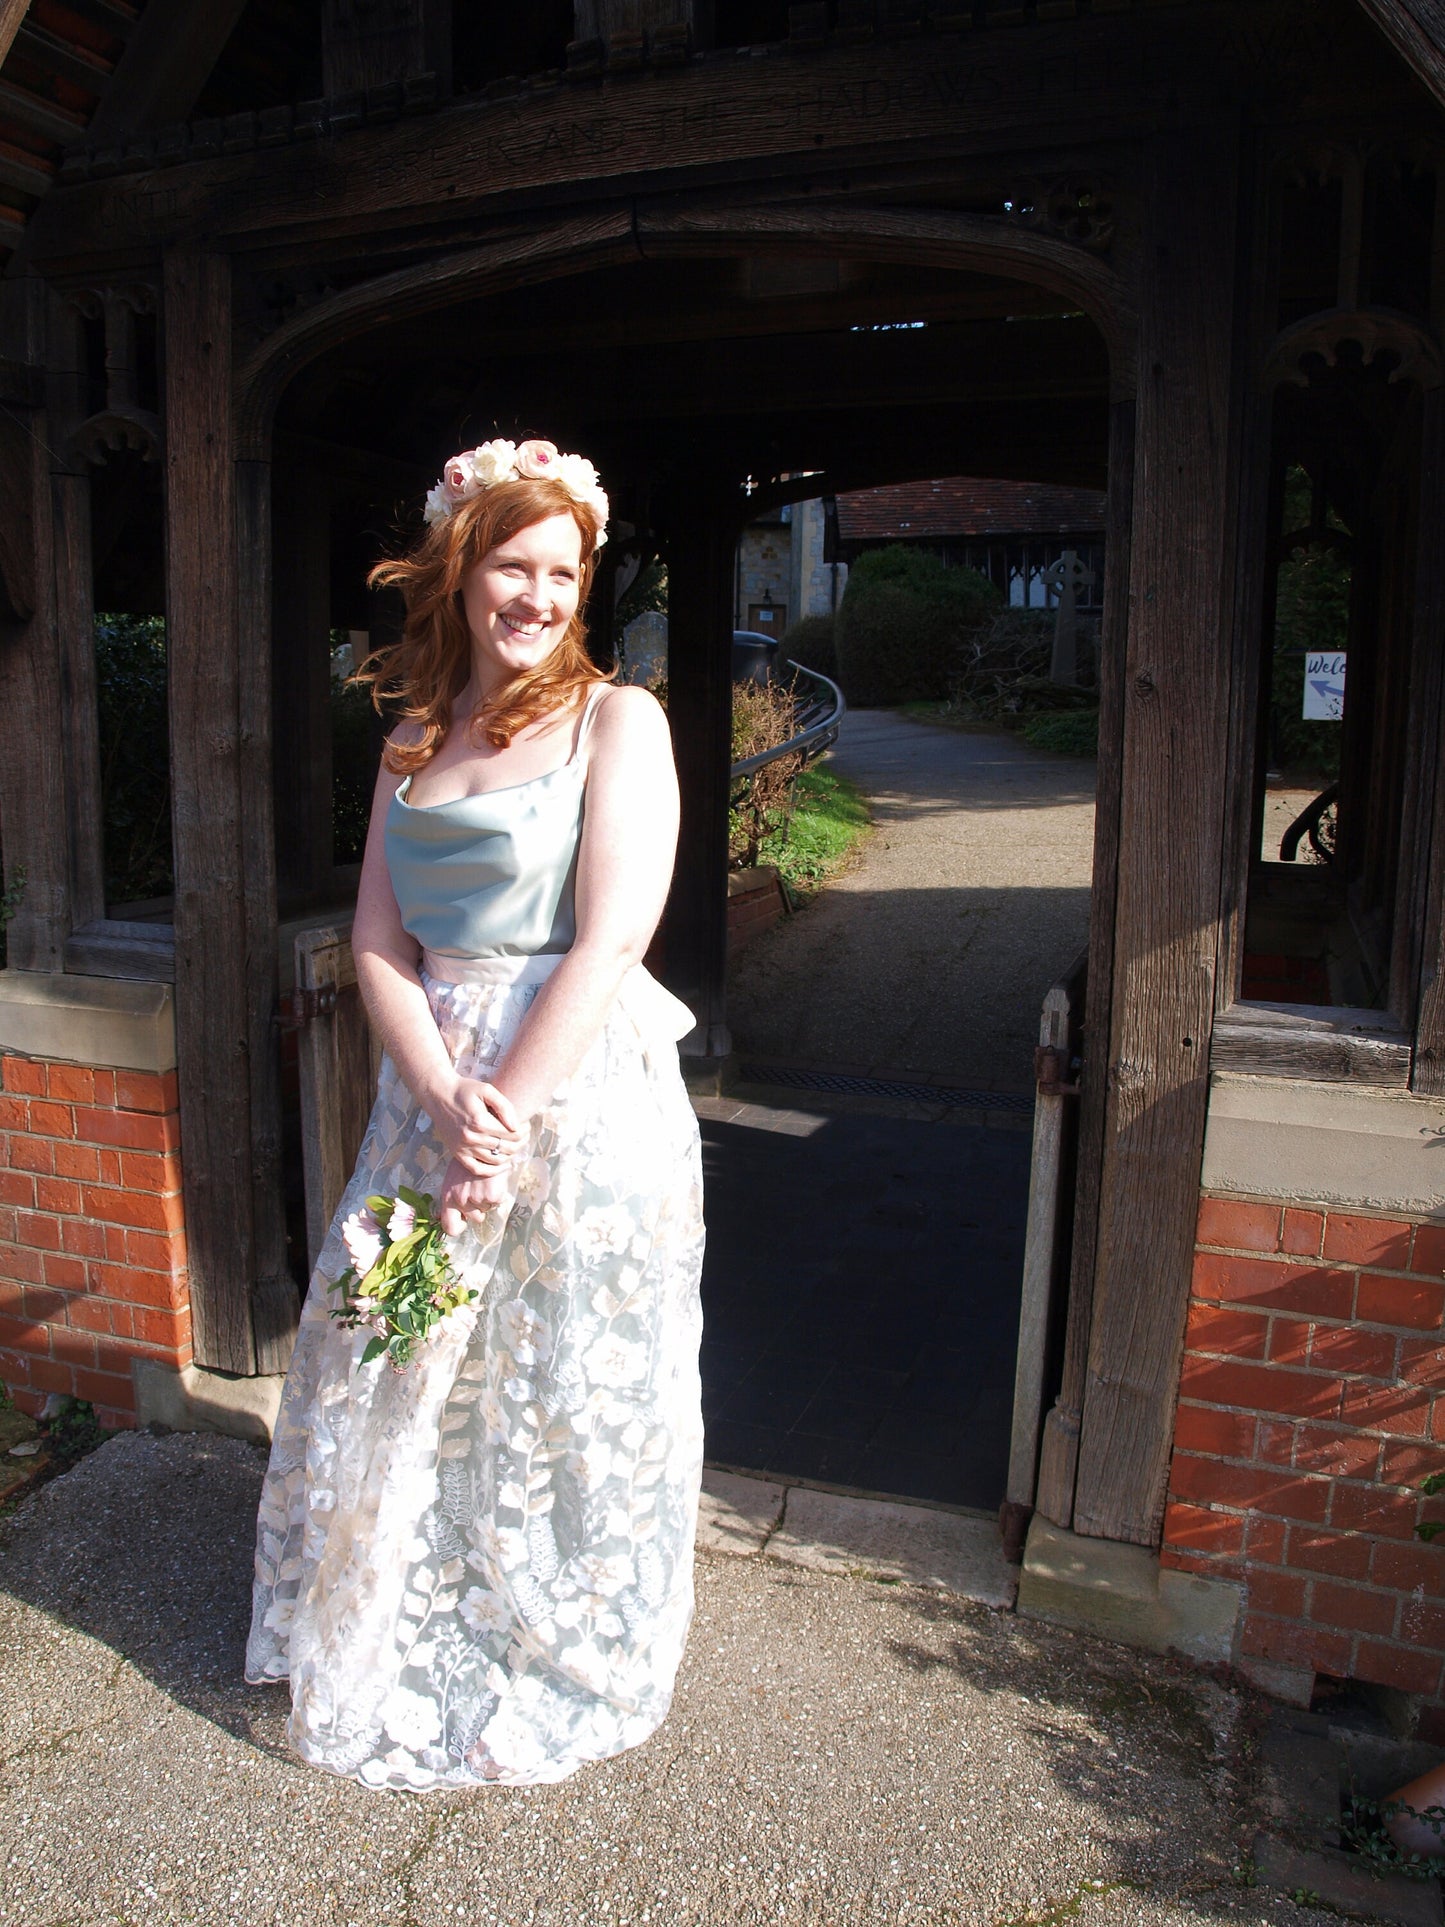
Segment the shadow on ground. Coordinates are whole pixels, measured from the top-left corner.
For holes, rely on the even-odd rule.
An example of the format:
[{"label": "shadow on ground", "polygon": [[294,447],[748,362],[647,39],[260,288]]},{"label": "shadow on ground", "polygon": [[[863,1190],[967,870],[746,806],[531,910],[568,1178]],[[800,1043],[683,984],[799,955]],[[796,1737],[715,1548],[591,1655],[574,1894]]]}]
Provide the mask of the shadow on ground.
[{"label": "shadow on ground", "polygon": [[847,1927],[907,1921],[981,1927],[1077,1917],[1093,1927],[1170,1927],[1199,1920],[1323,1927],[1327,1917],[1236,1886],[1237,1843],[1252,1825],[1239,1693],[1179,1666],[916,1589],[800,1571],[761,1557],[700,1559],[698,1609],[671,1717],[647,1745],[553,1787],[422,1796],[376,1792],[303,1766],[285,1750],[285,1688],[247,1688],[240,1675],[263,1454],[234,1440],[123,1434],[27,1499],[0,1527],[0,1847],[6,1920],[100,1927],[361,1926],[579,1927],[579,1923],[791,1923]]}]

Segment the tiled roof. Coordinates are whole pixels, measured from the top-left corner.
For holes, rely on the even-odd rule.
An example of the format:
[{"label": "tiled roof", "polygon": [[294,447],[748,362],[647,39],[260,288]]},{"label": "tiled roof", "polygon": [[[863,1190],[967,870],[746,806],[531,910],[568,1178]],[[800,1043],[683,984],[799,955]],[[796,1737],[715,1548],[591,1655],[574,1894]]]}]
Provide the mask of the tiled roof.
[{"label": "tiled roof", "polygon": [[1102,491],[1014,481],[951,477],[844,493],[836,497],[838,536],[843,541],[890,539],[1074,534],[1104,529],[1105,496]]},{"label": "tiled roof", "polygon": [[19,243],[28,219],[56,175],[62,152],[84,138],[105,92],[144,0],[34,0],[17,14],[8,15],[14,38],[0,48],[0,267]]}]

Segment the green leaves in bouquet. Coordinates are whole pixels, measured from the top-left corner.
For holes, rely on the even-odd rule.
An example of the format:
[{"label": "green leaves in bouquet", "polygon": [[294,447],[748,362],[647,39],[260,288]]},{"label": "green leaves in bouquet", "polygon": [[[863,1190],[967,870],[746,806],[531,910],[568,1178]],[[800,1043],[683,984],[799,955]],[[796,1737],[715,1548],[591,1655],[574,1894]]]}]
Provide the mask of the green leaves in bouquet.
[{"label": "green leaves in bouquet", "polygon": [[[415,1216],[411,1230],[386,1245],[367,1275],[357,1282],[354,1268],[336,1282],[353,1286],[347,1295],[372,1299],[389,1330],[373,1335],[357,1362],[362,1365],[388,1354],[395,1369],[404,1369],[437,1321],[475,1296],[470,1288],[457,1279],[430,1196],[399,1185],[396,1200],[377,1193],[365,1201],[374,1219],[388,1232],[398,1200],[410,1206]],[[349,1302],[338,1315],[359,1322]]]}]

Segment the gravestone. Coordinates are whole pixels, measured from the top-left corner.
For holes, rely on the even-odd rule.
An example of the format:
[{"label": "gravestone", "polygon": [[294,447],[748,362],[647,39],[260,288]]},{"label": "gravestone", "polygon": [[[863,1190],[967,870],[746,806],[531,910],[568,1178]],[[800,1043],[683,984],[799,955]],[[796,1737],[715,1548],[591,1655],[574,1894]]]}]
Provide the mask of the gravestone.
[{"label": "gravestone", "polygon": [[668,662],[668,619],[658,611],[647,611],[635,618],[625,626],[622,636],[625,678],[629,683],[643,685],[667,676]]},{"label": "gravestone", "polygon": [[1050,681],[1071,686],[1077,683],[1077,591],[1095,582],[1095,574],[1072,549],[1066,549],[1058,560],[1043,572],[1042,580],[1048,592],[1058,597],[1055,631],[1050,669]]}]

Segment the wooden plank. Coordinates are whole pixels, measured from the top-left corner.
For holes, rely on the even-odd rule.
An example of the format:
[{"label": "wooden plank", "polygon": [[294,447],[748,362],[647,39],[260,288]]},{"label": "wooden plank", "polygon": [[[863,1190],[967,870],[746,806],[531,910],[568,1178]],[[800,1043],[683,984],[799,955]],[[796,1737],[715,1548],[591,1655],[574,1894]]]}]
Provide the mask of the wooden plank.
[{"label": "wooden plank", "polygon": [[675,505],[678,517],[665,542],[669,587],[669,660],[668,711],[681,789],[681,824],[673,887],[666,918],[663,975],[669,988],[693,1011],[698,1025],[681,1046],[684,1055],[722,1061],[731,1051],[731,1036],[726,1023],[726,888],[731,749],[731,650],[734,550],[739,518],[734,503],[690,498]]},{"label": "wooden plank", "polygon": [[[1272,465],[1274,392],[1266,383],[1246,384],[1241,435],[1242,460],[1240,530],[1233,587],[1228,768],[1215,999],[1217,1013],[1232,1006],[1241,986],[1249,880],[1257,848],[1265,771],[1261,748],[1265,717],[1260,707],[1267,693],[1262,671],[1268,634],[1272,644],[1274,593],[1279,562],[1279,522],[1283,512],[1283,472]],[[1278,328],[1280,220],[1278,175],[1255,153],[1263,212],[1252,228],[1250,265],[1246,281],[1248,312],[1242,331],[1244,366],[1265,368]]]},{"label": "wooden plank", "polygon": [[1445,102],[1445,0],[1358,0],[1362,10],[1374,21],[1407,64],[1439,101]]},{"label": "wooden plank", "polygon": [[1210,1046],[1209,1069],[1357,1084],[1376,1088],[1405,1090],[1409,1085],[1411,1062],[1410,1037],[1379,1018],[1381,1013],[1353,1012],[1337,1007],[1295,1007],[1252,1004],[1238,1006],[1217,1015]]},{"label": "wooden plank", "polygon": [[374,1099],[380,1066],[380,1047],[370,1030],[358,988],[348,922],[301,933],[295,940],[295,982],[301,992],[334,993],[335,1003],[305,1023],[298,1038],[308,1254],[313,1270],[343,1192],[352,1175]]},{"label": "wooden plank", "polygon": [[[7,507],[2,522],[14,517],[14,545],[0,543],[5,562],[5,606],[0,606],[0,701],[16,743],[25,745],[26,753],[0,759],[0,822],[7,887],[23,886],[6,932],[7,962],[15,970],[59,971],[70,924],[66,789],[61,727],[63,675],[55,596],[53,529],[48,447],[52,431],[44,406],[21,411],[8,406],[0,412],[0,492]],[[42,366],[53,316],[40,282],[26,279],[9,283],[0,293],[6,352],[18,360]]]},{"label": "wooden plank", "polygon": [[252,1181],[247,895],[242,863],[239,627],[237,614],[236,489],[231,407],[231,286],[228,260],[214,253],[176,250],[164,265],[168,682],[175,879],[176,1015],[183,1173],[196,1361],[240,1374],[257,1370],[250,1295],[256,1260]]},{"label": "wooden plank", "polygon": [[282,1163],[283,1144],[278,1011],[276,840],[273,812],[270,655],[272,602],[270,465],[262,460],[236,463],[235,553],[242,563],[237,576],[239,833],[244,909],[253,1243],[251,1322],[258,1373],[283,1372],[289,1364],[301,1305],[288,1265]]},{"label": "wooden plank", "polygon": [[33,64],[100,99],[109,90],[113,71],[96,55],[63,39],[53,31],[29,22],[21,27],[15,42],[15,49]]},{"label": "wooden plank", "polygon": [[30,0],[0,0],[0,64],[3,62],[23,24],[29,8]]},{"label": "wooden plank", "polygon": [[69,973],[152,981],[175,981],[175,934],[173,925],[100,918],[72,931],[65,945],[64,968]]},{"label": "wooden plank", "polygon": [[[1068,1226],[1063,1193],[1070,1121],[1068,1112],[1075,1099],[1040,1083],[1036,1095],[1016,1362],[1009,1468],[1006,1487],[1007,1502],[1020,1526],[1034,1507],[1043,1405],[1051,1346],[1057,1327],[1057,1297],[1069,1271],[1069,1253],[1059,1243]],[[1062,1052],[1067,1064],[1077,1044],[1087,965],[1086,951],[1044,997],[1038,1038],[1041,1048]]]},{"label": "wooden plank", "polygon": [[1132,397],[1114,403],[1110,426],[1104,600],[1099,663],[1100,713],[1086,1011],[1084,1024],[1074,1218],[1063,1362],[1058,1397],[1045,1418],[1034,1507],[1062,1529],[1071,1527],[1091,1325],[1108,1079],[1122,774],[1125,654],[1129,619],[1136,404]]},{"label": "wooden plank", "polygon": [[399,119],[320,144],[304,168],[286,146],[53,189],[33,222],[35,259],[84,258],[97,250],[144,248],[162,238],[253,238],[274,247],[291,234],[373,231],[384,223],[409,231],[495,206],[516,214],[560,185],[615,184],[630,196],[670,180],[774,180],[782,157],[800,177],[831,172],[860,155],[898,156],[937,142],[952,156],[1039,147],[1054,155],[1076,142],[1145,132],[1163,108],[1212,97],[1232,8],[1200,4],[1159,17],[1092,17],[1035,26],[1027,33],[952,40],[901,39],[866,47],[833,48],[804,66],[784,49],[755,62],[705,61],[550,96],[544,115],[530,98],[457,104],[441,115]]},{"label": "wooden plank", "polygon": [[147,0],[118,64],[113,85],[90,123],[89,138],[97,142],[112,141],[188,119],[247,1],[208,0],[201,6],[193,0]]},{"label": "wooden plank", "polygon": [[1155,138],[1145,155],[1144,249],[1149,265],[1140,320],[1137,491],[1130,567],[1132,598],[1126,663],[1122,792],[1107,1103],[1092,1324],[1073,1516],[1075,1531],[1147,1544],[1156,1541],[1162,1511],[1189,1280],[1205,1117],[1221,870],[1224,776],[1229,714],[1228,648],[1242,402],[1236,355],[1238,130],[1183,129]]},{"label": "wooden plank", "polygon": [[52,477],[52,507],[55,549],[57,626],[65,700],[61,714],[62,750],[66,770],[70,916],[78,924],[105,916],[102,807],[91,549],[90,479],[88,473],[59,473]]}]

